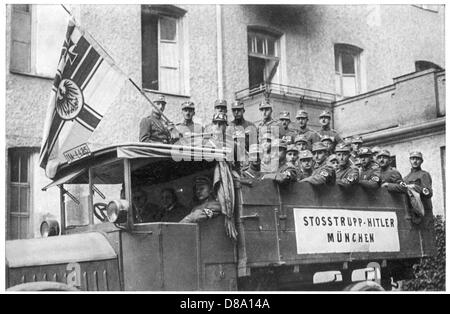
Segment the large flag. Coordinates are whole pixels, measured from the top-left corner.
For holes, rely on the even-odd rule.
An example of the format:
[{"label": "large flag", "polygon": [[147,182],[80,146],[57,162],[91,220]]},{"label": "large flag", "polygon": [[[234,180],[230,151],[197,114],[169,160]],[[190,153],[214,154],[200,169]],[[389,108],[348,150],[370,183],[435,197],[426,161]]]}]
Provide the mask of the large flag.
[{"label": "large flag", "polygon": [[89,35],[83,33],[71,20],[68,27],[51,93],[44,129],[43,140],[40,155],[40,166],[46,169],[47,176],[53,177],[59,164],[87,153],[89,149],[86,144],[91,134],[97,127],[110,105],[118,95],[127,78],[115,65],[112,60]]}]

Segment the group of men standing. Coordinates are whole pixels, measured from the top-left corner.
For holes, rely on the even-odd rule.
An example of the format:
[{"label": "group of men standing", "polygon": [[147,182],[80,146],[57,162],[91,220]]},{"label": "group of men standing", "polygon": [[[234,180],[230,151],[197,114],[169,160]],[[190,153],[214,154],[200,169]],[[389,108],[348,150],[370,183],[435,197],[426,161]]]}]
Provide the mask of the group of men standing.
[{"label": "group of men standing", "polygon": [[[176,125],[164,123],[161,116],[166,104],[164,97],[160,96],[155,102],[159,110],[154,110],[150,116],[142,119],[140,126],[140,141],[147,142],[174,143],[180,141],[186,145],[215,146],[219,145],[244,146],[246,158],[244,162],[236,159],[234,163],[241,177],[252,180],[272,179],[282,184],[295,181],[308,182],[313,185],[336,184],[345,188],[358,184],[368,189],[384,188],[392,192],[406,193],[408,188],[417,192],[424,201],[424,207],[431,208],[432,187],[430,174],[420,168],[424,160],[421,152],[410,153],[411,171],[405,178],[391,165],[391,152],[375,147],[364,147],[362,137],[355,137],[342,139],[338,132],[331,128],[331,113],[325,109],[319,116],[320,129],[316,131],[308,127],[309,116],[305,110],[299,109],[295,117],[296,121],[292,123],[289,111],[280,111],[278,121],[272,118],[273,108],[267,99],[258,104],[262,119],[257,126],[244,118],[244,104],[239,100],[230,105],[234,119],[229,124],[227,117],[227,102],[223,100],[215,100],[212,123],[204,127],[194,122],[195,104],[189,101],[182,103],[181,108],[184,120]],[[226,137],[231,134],[231,138]]]}]

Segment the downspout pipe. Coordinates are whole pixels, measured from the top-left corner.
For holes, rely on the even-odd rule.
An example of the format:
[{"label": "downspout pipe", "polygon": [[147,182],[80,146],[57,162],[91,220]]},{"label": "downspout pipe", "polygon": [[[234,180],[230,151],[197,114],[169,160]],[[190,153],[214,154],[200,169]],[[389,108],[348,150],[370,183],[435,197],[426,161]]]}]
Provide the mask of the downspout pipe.
[{"label": "downspout pipe", "polygon": [[222,41],[223,37],[222,28],[222,14],[221,5],[217,3],[216,8],[216,17],[217,27],[216,25],[217,33],[217,74],[218,90],[217,95],[218,93],[218,99],[224,99],[224,93],[223,70],[223,48]]}]

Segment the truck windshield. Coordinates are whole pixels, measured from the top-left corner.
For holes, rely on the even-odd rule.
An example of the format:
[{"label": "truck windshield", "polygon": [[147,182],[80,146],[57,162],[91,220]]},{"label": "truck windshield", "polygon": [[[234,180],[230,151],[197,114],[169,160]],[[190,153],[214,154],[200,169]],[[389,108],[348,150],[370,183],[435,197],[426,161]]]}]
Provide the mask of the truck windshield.
[{"label": "truck windshield", "polygon": [[125,198],[124,187],[124,167],[123,160],[117,160],[115,161],[96,166],[91,169],[92,177],[92,203],[93,213],[89,214],[89,203],[90,199],[89,184],[84,183],[76,184],[67,184],[63,187],[70,193],[65,193],[64,198],[66,213],[66,223],[67,227],[83,226],[91,223],[96,224],[106,222],[100,209],[104,208],[111,201]]}]

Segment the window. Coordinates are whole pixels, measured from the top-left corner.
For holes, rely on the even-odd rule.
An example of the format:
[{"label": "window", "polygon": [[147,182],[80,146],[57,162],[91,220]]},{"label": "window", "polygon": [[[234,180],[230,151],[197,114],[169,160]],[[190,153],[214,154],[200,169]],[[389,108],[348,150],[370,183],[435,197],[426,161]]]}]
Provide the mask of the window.
[{"label": "window", "polygon": [[361,49],[350,45],[336,44],[334,48],[335,60],[335,80],[336,94],[343,97],[350,97],[359,94],[361,91],[360,56],[362,51]]},{"label": "window", "polygon": [[183,66],[183,58],[184,54],[183,49],[182,24],[181,18],[186,12],[173,6],[153,6],[143,5],[141,10],[142,42],[142,85],[144,89],[156,90],[167,93],[180,94],[184,94],[185,90]]},{"label": "window", "polygon": [[68,21],[68,15],[60,5],[38,5],[12,4],[11,21],[11,37],[10,60],[10,71],[16,73],[20,73],[48,77],[53,78],[56,72],[57,63],[60,56],[61,48],[64,39]]},{"label": "window", "polygon": [[251,88],[264,83],[280,83],[280,69],[279,65],[280,61],[280,49],[279,36],[269,32],[255,29],[249,29],[248,34],[248,56],[249,78],[249,87]]},{"label": "window", "polygon": [[31,237],[30,220],[31,214],[30,212],[31,208],[30,204],[31,200],[30,196],[31,186],[30,182],[31,180],[32,166],[31,168],[30,158],[32,151],[28,149],[11,149],[9,152],[9,167],[10,171],[9,188],[9,196],[10,194],[8,213],[8,233],[10,239],[22,239]]}]

